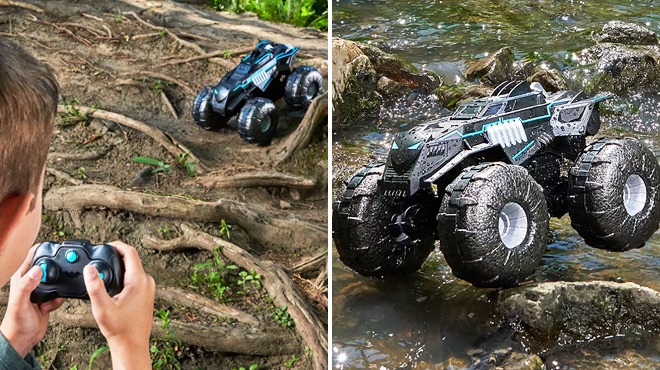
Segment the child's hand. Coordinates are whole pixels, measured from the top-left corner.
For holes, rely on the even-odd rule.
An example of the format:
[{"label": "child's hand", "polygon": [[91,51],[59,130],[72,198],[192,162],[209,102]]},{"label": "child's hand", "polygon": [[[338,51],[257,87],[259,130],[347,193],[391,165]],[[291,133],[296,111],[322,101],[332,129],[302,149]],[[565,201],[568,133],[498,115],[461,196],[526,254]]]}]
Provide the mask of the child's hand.
[{"label": "child's hand", "polygon": [[111,353],[114,369],[151,369],[151,362],[149,348],[149,341],[152,325],[155,294],[155,283],[153,278],[145,273],[138,255],[134,248],[122,242],[118,241],[111,243],[123,258],[126,271],[124,277],[124,289],[114,297],[109,296],[96,268],[89,265],[84,268],[84,277],[87,290],[91,301],[93,314],[99,326],[102,334],[106,337]]},{"label": "child's hand", "polygon": [[33,304],[30,300],[30,294],[40,283],[43,272],[38,266],[30,267],[37,245],[34,245],[30,250],[24,262],[17,272],[12,276],[9,299],[5,316],[0,327],[0,331],[21,357],[25,357],[32,348],[41,341],[46,332],[48,323],[49,313],[57,309],[64,303],[64,299],[59,298],[40,304]]}]

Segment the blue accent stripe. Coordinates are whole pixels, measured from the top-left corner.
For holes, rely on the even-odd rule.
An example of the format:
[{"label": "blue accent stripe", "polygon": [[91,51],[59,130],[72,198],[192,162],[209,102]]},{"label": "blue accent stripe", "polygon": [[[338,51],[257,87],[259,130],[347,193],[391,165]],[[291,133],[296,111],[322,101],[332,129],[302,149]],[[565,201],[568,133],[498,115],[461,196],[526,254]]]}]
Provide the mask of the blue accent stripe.
[{"label": "blue accent stripe", "polygon": [[392,149],[398,149],[398,146],[396,142],[394,141],[392,145]]},{"label": "blue accent stripe", "polygon": [[251,53],[247,55],[243,60],[244,61],[245,61],[253,55]]},{"label": "blue accent stripe", "polygon": [[511,158],[514,160],[515,160],[527,150],[533,146],[535,142],[536,141],[532,141],[519,152]]},{"label": "blue accent stripe", "polygon": [[[446,139],[454,134],[458,134],[463,138],[474,136],[479,134],[483,134],[489,126],[503,122],[501,117],[500,120],[496,122],[493,122],[483,126],[481,130],[463,135],[459,131],[455,130],[447,134],[440,138],[440,140]],[[547,113],[546,115],[526,120],[521,120],[523,124],[525,123],[534,121],[551,117],[550,109],[553,105],[563,103],[568,103],[570,100],[561,100],[548,104],[547,109]],[[516,119],[515,118],[511,118],[506,120]]]},{"label": "blue accent stripe", "polygon": [[262,45],[263,44],[267,43],[269,41],[266,39],[264,40],[258,44],[257,44],[255,48],[256,48]]},{"label": "blue accent stripe", "polygon": [[255,66],[257,64],[269,55],[271,55],[271,53],[267,53],[254,63]]},{"label": "blue accent stripe", "polygon": [[278,60],[294,54],[300,49],[300,47],[296,47],[290,52],[285,54],[281,54],[275,57],[278,59]]},{"label": "blue accent stripe", "polygon": [[418,149],[420,147],[421,143],[421,142],[414,144],[408,147],[408,149],[413,150]]}]

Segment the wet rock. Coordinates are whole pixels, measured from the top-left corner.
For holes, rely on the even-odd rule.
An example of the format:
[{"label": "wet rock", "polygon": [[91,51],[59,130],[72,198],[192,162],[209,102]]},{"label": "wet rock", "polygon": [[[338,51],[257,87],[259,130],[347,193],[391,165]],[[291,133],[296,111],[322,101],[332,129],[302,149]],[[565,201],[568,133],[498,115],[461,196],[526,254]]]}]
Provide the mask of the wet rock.
[{"label": "wet rock", "polygon": [[508,47],[505,47],[490,55],[477,61],[469,67],[464,73],[467,79],[473,81],[478,81],[489,86],[494,87],[507,80],[512,76],[514,55]]},{"label": "wet rock", "polygon": [[605,91],[612,91],[618,93],[624,93],[638,88],[657,85],[660,74],[660,46],[654,45],[627,45],[611,43],[602,43],[584,50],[578,55],[582,65],[590,67],[592,72],[590,76],[584,76],[586,83],[584,88],[592,92]]},{"label": "wet rock", "polygon": [[497,310],[504,319],[520,328],[522,336],[532,340],[535,345],[547,348],[558,344],[568,344],[613,336],[625,335],[638,336],[645,333],[649,334],[660,329],[660,292],[632,283],[619,283],[600,281],[592,282],[553,282],[499,291],[497,299]]},{"label": "wet rock", "polygon": [[544,363],[542,359],[538,356],[534,354],[516,353],[512,353],[499,367],[505,370],[540,370],[545,369]]},{"label": "wet rock", "polygon": [[382,102],[382,98],[376,91],[377,75],[368,57],[362,52],[357,43],[333,37],[332,43],[333,57],[332,63],[333,77],[333,115],[333,122],[341,125],[355,122],[361,120],[375,117]]},{"label": "wet rock", "polygon": [[551,92],[556,92],[562,90],[567,90],[568,86],[561,72],[556,69],[547,68],[541,67],[537,67],[534,72],[526,81],[533,82],[539,82],[543,86],[546,91]]},{"label": "wet rock", "polygon": [[611,21],[604,25],[602,30],[593,36],[594,40],[600,42],[617,43],[633,45],[658,45],[658,40],[655,32],[637,24],[620,21]]},{"label": "wet rock", "polygon": [[483,85],[475,84],[463,84],[459,85],[452,85],[442,86],[434,91],[439,100],[440,104],[450,109],[453,109],[464,102],[478,98],[489,96],[492,92],[492,88]]},{"label": "wet rock", "polygon": [[377,89],[378,93],[382,96],[387,99],[392,99],[404,95],[409,94],[413,91],[409,87],[403,84],[397,82],[387,77],[383,76],[378,80],[377,85]]}]

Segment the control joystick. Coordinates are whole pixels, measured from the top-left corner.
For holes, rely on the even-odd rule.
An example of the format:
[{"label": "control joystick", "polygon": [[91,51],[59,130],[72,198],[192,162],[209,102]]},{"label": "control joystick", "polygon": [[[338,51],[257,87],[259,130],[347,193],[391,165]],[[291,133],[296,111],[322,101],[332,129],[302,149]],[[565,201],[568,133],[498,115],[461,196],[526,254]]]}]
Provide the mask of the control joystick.
[{"label": "control joystick", "polygon": [[86,265],[93,265],[98,271],[100,276],[104,282],[107,291],[110,296],[118,294],[123,288],[124,266],[122,258],[113,246],[106,244],[94,245],[88,240],[68,240],[61,243],[50,242],[42,243],[37,247],[33,259],[32,266],[39,266],[44,272],[40,283],[31,294],[31,302],[36,303],[42,303],[57,298],[89,299],[84,281],[83,270]]}]

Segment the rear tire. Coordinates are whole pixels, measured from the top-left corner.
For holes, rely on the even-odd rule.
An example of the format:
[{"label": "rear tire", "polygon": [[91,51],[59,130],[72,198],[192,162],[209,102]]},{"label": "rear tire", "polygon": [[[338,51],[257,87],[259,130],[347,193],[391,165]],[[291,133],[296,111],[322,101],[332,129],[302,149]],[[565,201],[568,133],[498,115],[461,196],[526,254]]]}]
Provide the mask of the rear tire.
[{"label": "rear tire", "polygon": [[[378,185],[378,181],[382,176],[385,165],[366,166],[352,176],[339,200],[333,207],[333,237],[341,261],[348,267],[362,275],[376,277],[412,273],[418,270],[434,248],[435,237],[434,214],[437,214],[438,204],[437,199],[430,195],[407,198],[386,197]],[[414,233],[406,234],[393,224],[393,218],[415,204],[420,206],[413,218],[419,223]]]},{"label": "rear tire", "polygon": [[277,110],[273,102],[264,98],[255,98],[246,102],[240,112],[238,120],[238,132],[242,140],[251,144],[264,146],[269,144],[276,133],[279,119]]},{"label": "rear tire", "polygon": [[469,168],[460,175],[446,188],[438,218],[438,227],[440,239],[440,248],[454,275],[479,287],[511,287],[526,279],[540,263],[547,246],[547,237],[549,222],[549,216],[542,188],[534,180],[523,167],[501,163],[490,163]]},{"label": "rear tire", "polygon": [[660,221],[660,197],[657,192],[660,181],[660,165],[652,152],[637,140],[632,138],[603,138],[584,150],[569,175],[569,211],[573,228],[584,238],[586,243],[594,247],[614,251],[625,251],[630,249],[643,247],[646,242],[658,228]]},{"label": "rear tire", "polygon": [[314,99],[323,92],[323,77],[315,68],[307,66],[299,66],[287,77],[284,92],[284,98],[290,108],[303,110],[308,108]]},{"label": "rear tire", "polygon": [[211,99],[213,99],[213,86],[205,86],[197,95],[193,103],[192,115],[195,123],[202,128],[206,130],[218,130],[221,128],[226,127],[230,117],[226,117],[218,114],[213,111],[212,106]]}]

